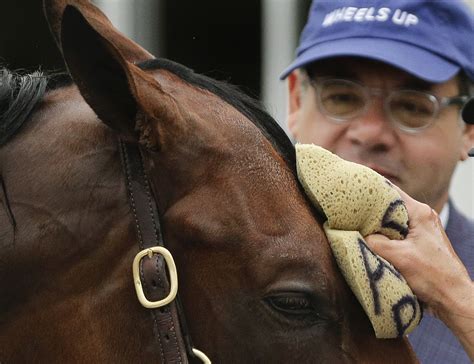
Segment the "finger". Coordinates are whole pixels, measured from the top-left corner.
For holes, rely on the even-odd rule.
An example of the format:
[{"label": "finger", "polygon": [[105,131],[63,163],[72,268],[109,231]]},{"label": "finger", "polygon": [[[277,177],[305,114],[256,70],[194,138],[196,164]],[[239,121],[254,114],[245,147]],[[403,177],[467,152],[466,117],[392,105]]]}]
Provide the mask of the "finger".
[{"label": "finger", "polygon": [[407,247],[405,241],[397,240],[391,240],[385,236],[380,234],[375,234],[365,237],[366,244],[371,250],[372,252],[381,257],[392,264],[396,269],[400,269],[400,266],[403,265],[403,260],[406,255],[404,251]]},{"label": "finger", "polygon": [[430,218],[434,220],[438,220],[438,215],[436,211],[426,204],[420,202],[414,199],[398,187],[399,186],[394,185],[394,187],[399,193],[404,202],[407,209],[408,214],[411,221],[415,220],[417,221],[421,218]]},{"label": "finger", "polygon": [[421,203],[414,199],[409,195],[397,186],[395,185],[392,186],[397,190],[405,204],[409,213],[415,211],[417,206],[422,205]]},{"label": "finger", "polygon": [[390,253],[393,249],[393,245],[399,242],[391,240],[384,235],[378,234],[373,234],[366,237],[365,238],[366,243],[369,248],[376,254],[381,256],[385,259],[387,254],[390,255]]}]

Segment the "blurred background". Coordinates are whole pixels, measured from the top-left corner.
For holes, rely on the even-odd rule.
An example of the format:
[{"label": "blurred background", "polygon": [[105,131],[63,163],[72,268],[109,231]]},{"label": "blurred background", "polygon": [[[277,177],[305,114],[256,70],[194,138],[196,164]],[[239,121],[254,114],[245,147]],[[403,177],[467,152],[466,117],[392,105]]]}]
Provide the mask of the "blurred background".
[{"label": "blurred background", "polygon": [[[287,98],[285,82],[279,81],[279,74],[292,61],[300,32],[305,22],[311,0],[243,0],[235,1],[213,0],[93,0],[122,32],[138,42],[156,56],[166,57],[214,78],[228,81],[241,87],[244,92],[262,100],[268,110],[286,131],[285,121]],[[11,0],[2,2],[2,20],[0,24],[0,63],[12,69],[35,69],[53,70],[65,69],[60,55],[51,37],[43,15],[41,0]],[[474,217],[474,158],[458,167],[451,189],[451,194],[456,205],[469,216]],[[470,6],[474,8],[474,0],[465,0]]]}]

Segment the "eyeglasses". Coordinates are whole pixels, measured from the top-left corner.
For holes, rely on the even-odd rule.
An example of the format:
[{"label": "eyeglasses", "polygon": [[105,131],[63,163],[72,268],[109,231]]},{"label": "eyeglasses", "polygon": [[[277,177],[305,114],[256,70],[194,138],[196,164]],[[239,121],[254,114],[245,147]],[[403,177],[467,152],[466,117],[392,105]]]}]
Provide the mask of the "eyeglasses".
[{"label": "eyeglasses", "polygon": [[440,110],[451,105],[462,105],[470,98],[464,95],[439,98],[433,95],[420,91],[403,89],[387,91],[376,88],[371,88],[349,80],[339,79],[311,79],[310,83],[315,88],[318,105],[322,113],[334,121],[340,123],[345,122],[365,114],[369,107],[373,96],[384,96],[384,109],[390,121],[401,130],[410,133],[415,133],[427,128],[437,119]]}]

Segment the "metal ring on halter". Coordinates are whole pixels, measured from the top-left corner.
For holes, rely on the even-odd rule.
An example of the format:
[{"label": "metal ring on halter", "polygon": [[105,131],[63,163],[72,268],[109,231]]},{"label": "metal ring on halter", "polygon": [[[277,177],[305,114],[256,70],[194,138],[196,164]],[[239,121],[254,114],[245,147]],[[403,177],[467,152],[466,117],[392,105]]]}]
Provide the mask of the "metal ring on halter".
[{"label": "metal ring on halter", "polygon": [[205,364],[211,364],[211,362],[209,358],[202,352],[197,349],[193,348],[192,347],[193,354],[198,358]]},{"label": "metal ring on halter", "polygon": [[[134,259],[132,268],[135,287],[138,299],[143,306],[147,308],[158,308],[168,304],[175,299],[178,289],[177,269],[171,254],[166,248],[159,246],[154,246],[156,247],[147,248],[139,252]],[[141,259],[147,255],[151,258],[155,253],[163,256],[166,262],[168,268],[170,283],[170,291],[167,297],[158,301],[149,301],[144,294],[142,283],[140,277],[140,271],[139,266]]]}]

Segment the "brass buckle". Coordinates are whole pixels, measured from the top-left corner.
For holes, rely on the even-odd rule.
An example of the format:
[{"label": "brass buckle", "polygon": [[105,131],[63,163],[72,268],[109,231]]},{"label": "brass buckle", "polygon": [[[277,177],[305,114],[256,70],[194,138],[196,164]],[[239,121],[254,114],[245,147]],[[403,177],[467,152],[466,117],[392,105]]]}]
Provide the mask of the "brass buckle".
[{"label": "brass buckle", "polygon": [[[173,258],[170,252],[166,248],[159,246],[154,246],[156,247],[147,248],[139,252],[135,257],[132,265],[134,284],[139,302],[146,308],[158,308],[166,305],[173,301],[176,296],[178,289],[178,283],[176,266]],[[164,257],[168,270],[170,281],[170,291],[167,297],[158,301],[149,301],[146,297],[144,293],[140,276],[139,266],[141,259],[147,255],[151,258],[154,253],[160,254]]]},{"label": "brass buckle", "polygon": [[199,350],[195,348],[192,348],[192,350],[195,356],[200,359],[203,363],[204,364],[212,364],[210,360],[204,353]]}]

